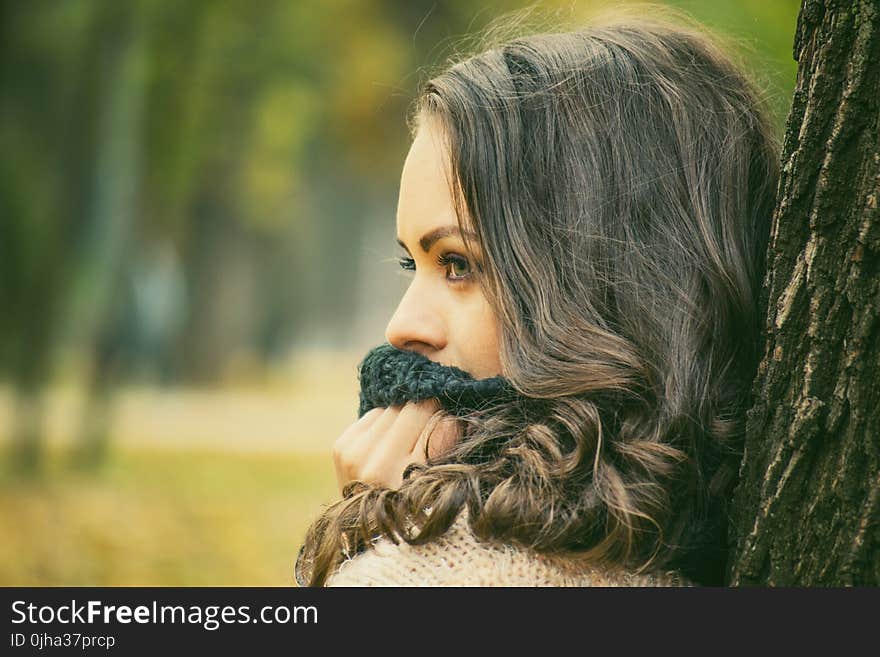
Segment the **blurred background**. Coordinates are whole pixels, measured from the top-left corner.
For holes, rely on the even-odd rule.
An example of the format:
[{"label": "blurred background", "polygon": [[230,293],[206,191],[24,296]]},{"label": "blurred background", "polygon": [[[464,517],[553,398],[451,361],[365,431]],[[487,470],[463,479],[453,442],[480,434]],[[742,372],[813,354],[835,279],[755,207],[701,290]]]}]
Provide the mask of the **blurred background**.
[{"label": "blurred background", "polygon": [[[0,585],[292,585],[292,565],[307,525],[337,495],[330,450],[333,440],[357,417],[356,367],[365,351],[383,340],[384,327],[407,283],[397,267],[394,224],[399,176],[409,141],[404,117],[421,81],[491,21],[512,10],[536,6],[540,15],[578,21],[596,9],[593,2],[341,0],[63,0],[39,2],[9,0],[0,4],[0,445]],[[790,49],[799,5],[798,0],[707,0],[671,3],[737,41],[742,58],[767,94],[781,132],[797,73]]]}]

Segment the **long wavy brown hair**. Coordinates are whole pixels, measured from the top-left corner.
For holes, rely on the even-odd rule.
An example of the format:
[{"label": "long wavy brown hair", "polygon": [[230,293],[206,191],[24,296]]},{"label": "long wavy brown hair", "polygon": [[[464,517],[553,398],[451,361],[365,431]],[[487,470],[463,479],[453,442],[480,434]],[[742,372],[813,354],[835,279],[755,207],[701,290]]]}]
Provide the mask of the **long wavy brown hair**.
[{"label": "long wavy brown hair", "polygon": [[738,471],[745,412],[761,346],[761,284],[778,176],[778,143],[760,90],[702,28],[664,20],[639,20],[629,17],[573,30],[516,36],[455,63],[425,83],[413,107],[410,124],[414,132],[425,119],[437,121],[448,147],[459,224],[474,228],[485,271],[479,281],[499,321],[503,373],[527,400],[500,404],[462,419],[463,438],[443,456],[408,468],[396,491],[356,482],[308,528],[303,554],[310,567],[310,585],[322,585],[342,559],[368,547],[377,536],[419,545],[442,535],[465,508],[474,535],[598,565],[640,569],[676,569],[702,584],[723,584],[726,551],[727,501]]}]

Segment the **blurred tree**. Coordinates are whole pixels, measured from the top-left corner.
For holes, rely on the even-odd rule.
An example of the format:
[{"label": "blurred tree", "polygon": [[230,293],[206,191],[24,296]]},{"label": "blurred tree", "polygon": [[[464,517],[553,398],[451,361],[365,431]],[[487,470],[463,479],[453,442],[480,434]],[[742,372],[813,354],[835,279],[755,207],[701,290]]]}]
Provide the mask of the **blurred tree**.
[{"label": "blurred tree", "polygon": [[746,448],[731,529],[736,542],[729,575],[733,585],[829,586],[880,585],[880,390],[875,383],[880,360],[880,222],[877,217],[880,176],[880,12],[874,1],[806,0],[799,16],[794,50],[799,69],[782,155],[782,175],[773,225],[763,303],[767,304],[768,341],[753,389],[755,400],[747,425]]},{"label": "blurred tree", "polygon": [[[77,264],[83,236],[97,203],[96,192],[98,143],[107,114],[108,84],[127,44],[131,18],[129,5],[106,1],[93,3],[73,2],[60,11],[38,4],[5,5],[3,42],[9,50],[3,58],[3,120],[2,187],[12,192],[4,220],[4,279],[13,281],[4,304],[9,316],[5,355],[15,390],[14,459],[23,470],[35,470],[39,464],[44,399],[42,391],[51,371],[52,358],[72,276]],[[71,38],[57,42],[58,20],[67,20]]]},{"label": "blurred tree", "polygon": [[143,132],[142,125],[145,85],[144,76],[147,54],[141,3],[134,2],[125,4],[126,12],[113,11],[117,21],[107,25],[101,37],[112,41],[114,47],[101,73],[107,84],[98,100],[102,105],[95,142],[95,169],[92,182],[92,201],[85,219],[86,237],[78,264],[80,278],[90,282],[90,293],[84,306],[86,348],[92,351],[81,431],[74,459],[81,465],[93,466],[101,462],[107,453],[113,396],[125,372],[131,345],[123,331],[131,289],[127,284],[134,255],[142,247],[135,242],[140,188]]}]

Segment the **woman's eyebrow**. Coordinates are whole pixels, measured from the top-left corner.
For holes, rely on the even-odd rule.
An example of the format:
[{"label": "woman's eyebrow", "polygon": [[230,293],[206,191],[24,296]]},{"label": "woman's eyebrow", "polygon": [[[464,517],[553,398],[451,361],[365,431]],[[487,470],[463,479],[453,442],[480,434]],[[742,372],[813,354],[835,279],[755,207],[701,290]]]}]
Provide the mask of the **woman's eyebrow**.
[{"label": "woman's eyebrow", "polygon": [[[460,237],[464,236],[472,240],[476,240],[476,234],[468,230],[462,232],[458,226],[454,225],[448,225],[439,227],[430,231],[420,238],[419,243],[424,252],[428,253],[433,245],[439,240],[445,237],[454,236]],[[397,243],[408,252],[408,248],[398,236]]]}]

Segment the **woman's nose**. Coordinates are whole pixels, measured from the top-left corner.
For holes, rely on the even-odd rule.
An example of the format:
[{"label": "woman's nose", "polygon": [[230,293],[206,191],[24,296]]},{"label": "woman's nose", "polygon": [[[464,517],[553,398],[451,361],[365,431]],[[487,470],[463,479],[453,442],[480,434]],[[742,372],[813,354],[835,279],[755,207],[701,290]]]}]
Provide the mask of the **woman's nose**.
[{"label": "woman's nose", "polygon": [[434,352],[442,350],[447,344],[442,319],[436,309],[424,301],[429,296],[424,293],[420,294],[417,286],[413,282],[407,290],[386,328],[385,337],[390,344],[398,349],[414,351],[428,357]]}]

